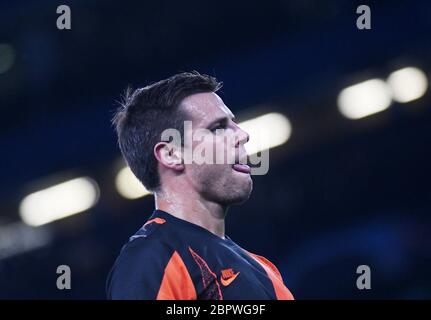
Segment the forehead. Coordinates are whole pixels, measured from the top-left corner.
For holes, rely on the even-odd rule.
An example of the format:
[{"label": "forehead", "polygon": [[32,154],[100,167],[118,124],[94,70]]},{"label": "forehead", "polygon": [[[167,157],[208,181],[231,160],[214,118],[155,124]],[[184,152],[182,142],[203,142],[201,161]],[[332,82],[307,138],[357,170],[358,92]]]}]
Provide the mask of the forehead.
[{"label": "forehead", "polygon": [[216,93],[210,92],[203,93],[199,93],[191,95],[187,97],[182,101],[181,106],[182,109],[187,112],[193,122],[204,124],[209,123],[214,120],[219,118],[226,117],[230,118],[234,117],[234,116],[230,109],[225,105],[223,101]]}]

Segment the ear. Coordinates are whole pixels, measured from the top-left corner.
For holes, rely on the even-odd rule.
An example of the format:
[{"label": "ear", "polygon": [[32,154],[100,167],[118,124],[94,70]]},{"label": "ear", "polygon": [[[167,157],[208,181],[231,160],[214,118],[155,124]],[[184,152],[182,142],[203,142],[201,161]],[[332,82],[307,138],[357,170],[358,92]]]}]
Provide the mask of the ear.
[{"label": "ear", "polygon": [[184,166],[181,155],[181,151],[174,147],[172,143],[164,142],[158,142],[154,147],[153,151],[156,158],[158,162],[162,165],[167,168],[173,169],[177,171],[183,171],[185,167]]}]

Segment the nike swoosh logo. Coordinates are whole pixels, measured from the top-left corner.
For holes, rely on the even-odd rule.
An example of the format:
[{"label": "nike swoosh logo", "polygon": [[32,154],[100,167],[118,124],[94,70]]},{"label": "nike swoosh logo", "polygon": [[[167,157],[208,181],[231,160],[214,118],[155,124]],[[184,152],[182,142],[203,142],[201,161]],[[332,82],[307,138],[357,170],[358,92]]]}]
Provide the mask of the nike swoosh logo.
[{"label": "nike swoosh logo", "polygon": [[227,286],[231,284],[236,278],[240,273],[241,272],[237,272],[237,273],[233,275],[227,279],[224,279],[221,275],[220,279],[223,286]]}]

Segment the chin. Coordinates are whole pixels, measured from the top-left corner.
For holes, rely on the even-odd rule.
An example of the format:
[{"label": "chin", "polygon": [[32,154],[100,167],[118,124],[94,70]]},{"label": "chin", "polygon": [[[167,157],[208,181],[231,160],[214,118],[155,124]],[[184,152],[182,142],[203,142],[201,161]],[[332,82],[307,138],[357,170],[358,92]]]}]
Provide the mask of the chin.
[{"label": "chin", "polygon": [[234,175],[230,170],[228,176],[223,172],[218,171],[217,173],[213,173],[205,176],[205,179],[200,179],[199,188],[201,194],[206,199],[220,204],[226,206],[241,204],[248,200],[251,194],[253,187],[253,182],[251,176],[248,174],[234,172]]},{"label": "chin", "polygon": [[247,196],[240,198],[234,199],[234,201],[231,201],[230,205],[240,205],[244,203],[249,199],[250,195],[247,195]]},{"label": "chin", "polygon": [[226,198],[227,198],[226,204],[229,205],[236,205],[241,204],[245,202],[249,199],[250,196],[252,191],[253,185],[251,178],[247,181],[247,183],[240,187],[240,186],[234,190],[232,190]]}]

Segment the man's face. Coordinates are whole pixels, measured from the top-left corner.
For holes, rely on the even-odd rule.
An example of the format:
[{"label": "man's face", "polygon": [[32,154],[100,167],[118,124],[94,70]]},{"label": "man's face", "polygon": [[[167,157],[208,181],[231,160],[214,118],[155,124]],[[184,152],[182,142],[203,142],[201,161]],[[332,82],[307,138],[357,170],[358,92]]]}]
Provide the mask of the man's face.
[{"label": "man's face", "polygon": [[[187,113],[192,122],[192,128],[191,133],[186,131],[186,135],[193,135],[194,139],[185,142],[184,152],[193,154],[193,163],[185,163],[185,174],[190,186],[196,190],[206,200],[226,205],[243,202],[248,199],[252,190],[252,181],[248,167],[235,164],[239,161],[243,162],[246,158],[246,152],[244,145],[249,139],[248,134],[239,128],[233,119],[233,114],[216,93],[198,93],[185,98],[179,107]],[[196,162],[195,157],[203,154],[201,150],[213,150],[209,157],[211,161]]]}]

